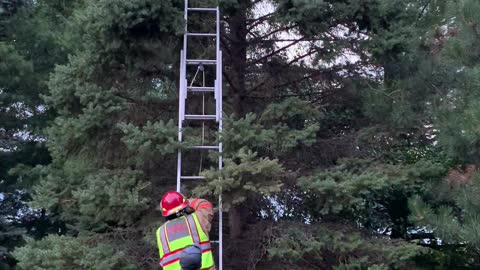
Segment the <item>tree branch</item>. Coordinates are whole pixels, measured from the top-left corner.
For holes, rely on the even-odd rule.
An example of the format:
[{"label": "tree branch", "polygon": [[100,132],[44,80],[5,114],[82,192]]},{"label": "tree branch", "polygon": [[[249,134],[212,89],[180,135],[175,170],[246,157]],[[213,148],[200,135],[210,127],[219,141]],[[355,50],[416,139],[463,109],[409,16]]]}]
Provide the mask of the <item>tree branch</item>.
[{"label": "tree branch", "polygon": [[280,28],[277,29],[263,35],[258,37],[258,38],[250,40],[249,43],[259,43],[263,41],[268,37],[277,33],[284,31],[288,31],[296,27],[296,25],[291,25],[293,26],[288,26]]},{"label": "tree branch", "polygon": [[274,12],[267,14],[255,19],[249,20],[247,20],[247,25],[252,24],[246,29],[249,31],[253,29],[257,26],[261,24],[262,23],[267,20],[275,14],[275,12]]},{"label": "tree branch", "polygon": [[417,21],[420,20],[420,19],[423,15],[427,7],[430,5],[431,1],[432,0],[428,0],[427,2],[423,7],[419,15],[418,16]]},{"label": "tree branch", "polygon": [[307,57],[312,55],[313,54],[317,53],[319,51],[316,49],[310,49],[310,51],[305,54],[299,56],[293,59],[286,64],[286,66],[289,66]]},{"label": "tree branch", "polygon": [[257,59],[249,64],[250,65],[255,65],[265,60],[266,59],[271,57],[278,53],[291,47],[297,44],[303,40],[301,39],[299,39],[293,42],[270,53],[258,59]]}]

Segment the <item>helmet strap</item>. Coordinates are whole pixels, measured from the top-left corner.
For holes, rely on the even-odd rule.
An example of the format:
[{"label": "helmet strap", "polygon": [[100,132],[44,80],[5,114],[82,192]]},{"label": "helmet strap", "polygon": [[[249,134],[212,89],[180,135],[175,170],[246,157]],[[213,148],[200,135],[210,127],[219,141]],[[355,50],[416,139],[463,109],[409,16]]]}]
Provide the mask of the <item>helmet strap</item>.
[{"label": "helmet strap", "polygon": [[183,209],[178,212],[176,214],[177,217],[185,216],[186,214],[186,213],[185,209]]}]

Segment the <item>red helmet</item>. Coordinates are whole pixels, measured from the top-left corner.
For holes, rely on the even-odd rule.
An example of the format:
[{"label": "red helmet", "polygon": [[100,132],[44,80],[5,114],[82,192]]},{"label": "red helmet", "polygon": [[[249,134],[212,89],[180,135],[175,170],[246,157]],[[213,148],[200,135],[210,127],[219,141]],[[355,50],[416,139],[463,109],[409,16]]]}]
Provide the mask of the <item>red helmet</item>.
[{"label": "red helmet", "polygon": [[173,214],[175,214],[184,209],[188,206],[188,202],[186,197],[180,193],[175,191],[171,191],[171,192],[164,193],[166,194],[162,197],[160,204],[161,211],[163,216],[169,216]]}]

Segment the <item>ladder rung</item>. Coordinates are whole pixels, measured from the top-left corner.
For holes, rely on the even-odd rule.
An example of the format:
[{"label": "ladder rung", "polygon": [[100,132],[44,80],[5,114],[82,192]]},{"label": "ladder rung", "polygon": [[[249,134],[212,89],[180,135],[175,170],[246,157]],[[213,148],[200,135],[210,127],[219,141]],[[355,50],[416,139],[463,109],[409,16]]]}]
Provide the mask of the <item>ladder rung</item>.
[{"label": "ladder rung", "polygon": [[189,149],[204,150],[218,150],[219,148],[219,146],[192,146],[188,148],[191,148]]},{"label": "ladder rung", "polygon": [[215,87],[187,87],[187,91],[188,90],[192,92],[213,92],[215,91]]},{"label": "ladder rung", "polygon": [[218,35],[215,33],[187,33],[187,36],[205,37],[215,37]]},{"label": "ladder rung", "polygon": [[210,242],[213,244],[219,244],[219,241],[217,240],[211,240]]},{"label": "ladder rung", "polygon": [[206,178],[202,176],[181,176],[181,179],[184,180],[203,180]]},{"label": "ladder rung", "polygon": [[194,59],[188,59],[186,60],[187,64],[192,65],[198,65],[202,64],[207,65],[214,65],[216,64],[216,60],[210,60]]},{"label": "ladder rung", "polygon": [[185,115],[185,119],[188,120],[216,120],[216,115]]},{"label": "ladder rung", "polygon": [[211,12],[217,11],[217,9],[215,8],[189,8],[186,10],[191,11],[196,11]]}]

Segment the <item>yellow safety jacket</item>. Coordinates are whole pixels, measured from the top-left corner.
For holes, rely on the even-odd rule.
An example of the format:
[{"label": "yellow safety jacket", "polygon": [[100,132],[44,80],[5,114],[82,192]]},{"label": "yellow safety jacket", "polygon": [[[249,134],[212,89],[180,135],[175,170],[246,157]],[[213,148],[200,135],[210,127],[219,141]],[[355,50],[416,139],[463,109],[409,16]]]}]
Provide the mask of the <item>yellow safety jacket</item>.
[{"label": "yellow safety jacket", "polygon": [[208,269],[214,266],[213,255],[211,249],[211,244],[209,238],[202,229],[195,213],[181,217],[167,222],[158,229],[156,233],[159,252],[160,254],[160,264],[164,270],[181,270],[180,263],[180,256],[182,251],[195,243],[199,245],[202,252],[202,264],[201,269]]}]

